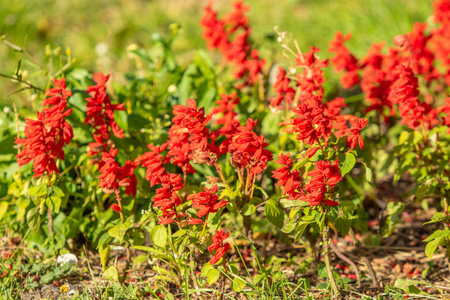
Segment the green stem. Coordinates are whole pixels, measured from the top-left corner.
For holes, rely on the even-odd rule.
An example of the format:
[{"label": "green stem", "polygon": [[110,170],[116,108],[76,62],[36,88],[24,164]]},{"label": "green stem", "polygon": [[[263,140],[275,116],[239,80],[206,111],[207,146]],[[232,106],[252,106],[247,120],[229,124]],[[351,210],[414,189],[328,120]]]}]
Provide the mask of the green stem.
[{"label": "green stem", "polygon": [[230,187],[227,182],[222,172],[220,166],[216,163],[218,162],[214,162],[214,166],[215,166],[219,174],[219,175],[227,189],[230,189]]},{"label": "green stem", "polygon": [[[53,224],[53,210],[49,208],[48,209],[48,224],[50,236],[53,238],[54,233]],[[50,185],[50,176],[48,172],[47,173],[47,187],[51,186]]]},{"label": "green stem", "polygon": [[322,238],[324,250],[324,257],[326,269],[332,288],[334,294],[338,299],[339,297],[339,290],[332,272],[329,253],[330,246],[331,240],[329,236],[329,227],[328,224],[322,232]]}]

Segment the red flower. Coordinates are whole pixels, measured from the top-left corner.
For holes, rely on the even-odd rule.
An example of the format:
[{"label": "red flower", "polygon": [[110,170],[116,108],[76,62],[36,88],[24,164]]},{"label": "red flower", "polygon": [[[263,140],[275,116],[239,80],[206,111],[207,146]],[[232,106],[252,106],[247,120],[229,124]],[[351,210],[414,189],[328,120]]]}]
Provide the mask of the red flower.
[{"label": "red flower", "polygon": [[341,181],[342,177],[338,165],[338,160],[336,160],[333,165],[330,161],[316,161],[316,168],[312,171],[311,171],[306,175],[312,177],[308,183],[304,187],[304,195],[300,196],[300,200],[308,202],[309,206],[317,206],[323,202],[329,206],[333,206],[338,204],[338,202],[328,199],[324,199],[328,191],[330,196],[333,194],[333,190],[336,184]]},{"label": "red flower", "polygon": [[[109,151],[108,141],[110,137],[110,130],[117,138],[124,138],[124,134],[123,129],[120,129],[114,119],[114,111],[125,110],[125,109],[123,104],[112,104],[109,96],[106,92],[106,84],[109,78],[109,75],[105,76],[101,73],[97,73],[92,77],[97,84],[93,86],[89,86],[86,91],[91,97],[86,99],[87,103],[86,110],[86,116],[84,124],[90,124],[94,129],[94,138],[95,142],[89,144],[89,148],[88,155],[94,156],[105,151]],[[96,160],[99,165],[99,170],[101,167],[103,162]]]},{"label": "red flower", "polygon": [[274,171],[272,177],[278,179],[277,184],[283,186],[283,195],[288,195],[289,198],[293,199],[297,199],[302,194],[297,191],[301,183],[301,179],[299,176],[299,171],[295,170],[291,171],[290,168],[292,164],[292,160],[289,153],[285,156],[282,152],[279,157],[279,160],[275,161],[278,164],[283,166]]},{"label": "red flower", "polygon": [[290,86],[291,80],[287,77],[287,73],[279,66],[278,72],[275,83],[273,84],[273,88],[277,95],[275,98],[270,99],[270,105],[272,106],[281,108],[280,104],[284,100],[287,106],[293,103],[295,95],[295,89]]},{"label": "red flower", "polygon": [[334,40],[330,41],[329,52],[336,54],[330,61],[331,64],[337,72],[345,71],[344,75],[340,79],[342,84],[345,89],[348,89],[359,83],[359,77],[357,71],[358,69],[357,60],[354,55],[353,56],[347,48],[346,49],[345,43],[351,38],[351,34],[346,34],[345,36],[340,32],[336,32]]},{"label": "red flower", "polygon": [[167,173],[160,177],[161,181],[162,187],[156,190],[156,194],[153,199],[153,207],[159,208],[163,211],[163,215],[160,219],[159,224],[169,224],[175,221],[175,218],[180,218],[186,216],[177,213],[177,207],[183,202],[176,192],[182,189],[184,186],[182,178],[176,174]]},{"label": "red flower", "polygon": [[297,139],[311,145],[322,140],[326,144],[331,132],[331,118],[326,112],[326,107],[322,102],[322,96],[312,96],[309,98],[305,98],[295,107],[291,110],[296,114],[296,117],[290,120],[280,123],[285,126],[293,125],[284,130],[289,133],[293,132],[297,133]]},{"label": "red flower", "polygon": [[134,162],[136,166],[141,164],[147,168],[145,178],[150,181],[150,187],[161,183],[161,178],[166,172],[164,167],[164,163],[163,158],[161,154],[166,148],[168,144],[164,144],[156,148],[154,145],[147,145],[150,151],[136,158]]},{"label": "red flower", "polygon": [[113,209],[116,213],[120,213],[122,211],[119,205],[115,204],[113,204],[111,205],[111,209]]},{"label": "red flower", "polygon": [[134,189],[132,188],[127,191],[130,193],[135,193],[136,180],[132,172],[135,167],[130,165],[131,161],[124,167],[120,167],[118,163],[116,162],[115,157],[119,151],[117,149],[111,148],[109,152],[103,152],[102,157],[103,165],[100,170],[101,175],[99,177],[100,181],[99,186],[101,186],[104,192],[109,194],[115,192],[121,186],[134,186]]},{"label": "red flower", "polygon": [[189,195],[187,199],[193,201],[192,207],[199,210],[196,215],[200,218],[210,213],[214,213],[229,203],[226,200],[218,201],[219,197],[215,194],[218,188],[216,184],[210,189],[204,188],[205,191],[194,194]]},{"label": "red flower", "polygon": [[250,48],[249,37],[251,30],[248,25],[248,19],[245,14],[250,9],[239,0],[234,3],[232,11],[227,14],[220,20],[215,12],[212,8],[212,1],[204,9],[204,14],[201,21],[201,25],[203,28],[203,37],[207,42],[208,48],[212,50],[216,48],[222,53],[224,62],[232,64],[235,78],[238,79],[244,79],[244,85],[254,85],[258,80],[258,74],[260,74],[265,63],[265,61],[259,58],[258,51]]},{"label": "red flower", "polygon": [[361,150],[364,146],[364,142],[360,134],[361,130],[364,129],[368,122],[369,121],[362,118],[361,119],[357,118],[354,118],[350,120],[350,121],[352,128],[348,130],[349,134],[347,138],[347,146],[350,146],[350,150],[354,149],[355,148],[357,143],[358,143]]},{"label": "red flower", "polygon": [[229,234],[229,233],[224,234],[223,230],[219,230],[221,231],[216,231],[216,234],[212,236],[212,243],[208,248],[209,252],[212,253],[212,251],[217,250],[213,257],[212,257],[209,262],[212,266],[213,265],[219,261],[225,254],[229,249],[230,247],[229,243],[224,244],[224,240],[228,238]]},{"label": "red flower", "polygon": [[64,155],[63,146],[68,144],[73,137],[73,131],[71,126],[64,118],[71,114],[72,109],[65,110],[67,103],[67,99],[73,94],[66,89],[65,78],[60,80],[56,79],[54,81],[55,87],[47,90],[46,94],[47,98],[43,100],[44,109],[42,113],[37,112],[37,120],[27,119],[25,125],[25,134],[26,138],[22,139],[16,138],[15,144],[23,145],[23,149],[17,156],[17,161],[20,166],[28,163],[33,159],[33,166],[34,178],[40,177],[46,172],[51,175],[54,172],[59,173],[55,161],[57,158],[64,160]]},{"label": "red flower", "polygon": [[262,173],[265,169],[268,161],[272,160],[272,155],[269,150],[265,149],[268,145],[264,140],[264,136],[258,136],[253,130],[256,125],[256,121],[249,118],[245,126],[238,126],[234,125],[234,129],[229,134],[229,139],[225,141],[224,146],[227,145],[228,151],[232,156],[233,165],[237,168],[248,168],[250,176]]},{"label": "red flower", "polygon": [[297,76],[298,85],[305,94],[309,97],[315,93],[318,95],[323,95],[323,88],[322,86],[326,80],[324,76],[323,68],[327,67],[329,61],[325,60],[319,60],[315,53],[319,52],[319,48],[311,47],[311,50],[303,54],[298,53],[296,59],[295,57],[297,67],[303,68],[303,72]]},{"label": "red flower", "polygon": [[229,95],[225,93],[221,94],[221,99],[217,100],[218,107],[214,107],[212,110],[212,114],[224,113],[223,115],[215,120],[215,123],[219,125],[224,125],[221,130],[222,133],[225,133],[231,130],[233,120],[234,120],[237,115],[233,110],[240,101],[240,99],[237,95],[235,91]]}]

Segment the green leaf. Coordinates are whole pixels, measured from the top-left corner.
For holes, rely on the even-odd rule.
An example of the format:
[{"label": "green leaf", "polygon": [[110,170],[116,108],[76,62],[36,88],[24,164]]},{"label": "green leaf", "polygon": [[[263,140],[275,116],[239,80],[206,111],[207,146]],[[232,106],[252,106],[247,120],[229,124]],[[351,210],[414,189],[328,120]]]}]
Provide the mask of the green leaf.
[{"label": "green leaf", "polygon": [[256,206],[252,204],[248,203],[247,203],[243,206],[242,211],[242,215],[246,216],[250,216],[254,214],[256,211]]},{"label": "green leaf", "polygon": [[118,282],[119,281],[119,277],[117,268],[113,266],[110,266],[105,270],[104,275],[106,280],[113,280]]},{"label": "green leaf", "polygon": [[145,231],[142,229],[138,227],[135,227],[128,229],[126,233],[128,242],[132,245],[136,245],[139,246],[144,244],[145,238]]},{"label": "green leaf", "polygon": [[301,207],[309,205],[307,204],[309,203],[304,201],[298,200],[293,200],[285,199],[281,199],[280,202],[281,206],[284,208]]},{"label": "green leaf", "polygon": [[436,212],[433,216],[431,220],[427,222],[424,223],[424,225],[427,224],[439,223],[443,222],[446,218],[446,216],[441,212]]},{"label": "green leaf", "polygon": [[47,207],[54,211],[54,213],[59,213],[60,211],[61,202],[61,198],[56,196],[49,196],[45,199],[46,205]]},{"label": "green leaf", "polygon": [[27,191],[27,195],[36,197],[41,196],[43,196],[47,194],[47,185],[45,184],[39,184],[41,185],[34,186],[28,189]]},{"label": "green leaf", "polygon": [[341,217],[338,217],[335,222],[335,226],[338,231],[344,236],[346,236],[348,233],[350,229],[352,222],[351,220],[345,219]]},{"label": "green leaf", "polygon": [[208,263],[205,263],[202,268],[201,272],[201,276],[206,277],[208,273],[211,269],[214,269],[214,267]]},{"label": "green leaf", "polygon": [[345,160],[340,168],[341,173],[342,177],[346,174],[350,172],[353,168],[356,162],[356,159],[353,153],[348,153]]},{"label": "green leaf", "polygon": [[232,289],[236,292],[241,292],[246,285],[246,281],[240,277],[236,275],[232,281]]},{"label": "green leaf", "polygon": [[165,248],[167,244],[167,233],[166,228],[162,225],[156,225],[152,230],[150,234],[153,244],[161,248]]},{"label": "green leaf", "polygon": [[99,248],[99,253],[101,261],[102,269],[103,270],[105,270],[108,264],[109,258],[110,258],[111,248],[108,246],[110,245],[101,245]]},{"label": "green leaf", "polygon": [[365,169],[365,177],[367,182],[372,183],[373,179],[373,173],[371,169],[365,164],[364,163]]},{"label": "green leaf", "polygon": [[53,188],[53,192],[56,196],[60,197],[64,197],[65,195],[65,194],[61,188],[57,186],[54,186]]},{"label": "green leaf", "polygon": [[401,218],[401,216],[405,208],[404,204],[400,202],[396,202],[392,201],[394,202],[389,202],[387,206],[388,216],[385,224],[382,228],[381,232],[383,237],[387,237],[392,234],[395,229],[396,224],[397,225]]},{"label": "green leaf", "polygon": [[188,232],[185,230],[178,230],[176,233],[172,234],[172,238],[175,238],[183,236],[187,234]]},{"label": "green leaf", "polygon": [[346,200],[339,202],[339,205],[341,209],[344,216],[344,217],[348,218],[353,215],[356,208],[356,206],[353,201]]},{"label": "green leaf", "polygon": [[121,242],[123,242],[123,239],[126,232],[131,226],[132,224],[129,222],[124,222],[126,223],[116,225],[109,229],[108,232],[109,235],[117,239]]},{"label": "green leaf", "polygon": [[417,201],[421,201],[428,192],[430,187],[422,184],[418,186],[415,193],[416,199]]},{"label": "green leaf", "polygon": [[9,202],[4,201],[0,202],[0,221],[6,213],[8,209],[9,204],[7,203]]},{"label": "green leaf", "polygon": [[268,221],[272,224],[278,228],[282,228],[282,227],[284,223],[284,213],[281,207],[278,203],[278,202],[272,199],[270,199],[266,202],[265,207],[265,215]]},{"label": "green leaf", "polygon": [[206,277],[207,277],[208,284],[211,285],[215,283],[220,277],[221,273],[217,270],[213,268],[209,270]]},{"label": "green leaf", "polygon": [[294,242],[298,242],[303,235],[306,229],[309,224],[308,222],[299,222],[295,230],[295,235]]}]

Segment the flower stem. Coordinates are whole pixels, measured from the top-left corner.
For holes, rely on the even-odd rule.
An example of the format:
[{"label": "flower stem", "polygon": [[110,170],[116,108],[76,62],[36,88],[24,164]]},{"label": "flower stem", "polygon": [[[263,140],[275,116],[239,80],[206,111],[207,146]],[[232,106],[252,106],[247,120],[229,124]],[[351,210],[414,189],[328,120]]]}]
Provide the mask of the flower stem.
[{"label": "flower stem", "polygon": [[216,163],[218,162],[214,162],[214,166],[215,166],[225,186],[229,189],[230,189],[230,187],[227,182],[222,172],[220,166]]},{"label": "flower stem", "polygon": [[329,253],[330,246],[331,240],[329,236],[329,227],[328,224],[322,232],[322,238],[324,250],[324,256],[326,269],[331,285],[334,294],[338,299],[339,297],[339,290],[332,272]]},{"label": "flower stem", "polygon": [[[53,240],[54,231],[53,226],[53,210],[50,208],[48,208],[48,221],[49,233]],[[47,171],[47,187],[51,186],[50,185],[51,177],[50,179],[50,175]]]},{"label": "flower stem", "polygon": [[201,240],[205,232],[208,220],[209,212],[206,216],[203,228],[201,234],[199,238],[200,243],[201,241]]}]

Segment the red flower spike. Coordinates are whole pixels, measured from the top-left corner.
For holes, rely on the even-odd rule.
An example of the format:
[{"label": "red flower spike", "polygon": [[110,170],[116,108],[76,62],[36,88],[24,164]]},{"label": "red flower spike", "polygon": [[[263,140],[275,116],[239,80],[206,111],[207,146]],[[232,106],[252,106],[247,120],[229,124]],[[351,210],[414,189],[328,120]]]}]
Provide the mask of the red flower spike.
[{"label": "red flower spike", "polygon": [[249,41],[251,30],[248,25],[248,19],[244,14],[250,9],[239,0],[234,3],[232,11],[227,14],[221,19],[218,18],[217,14],[212,8],[212,1],[204,9],[204,14],[200,23],[203,28],[203,37],[206,41],[209,49],[218,49],[223,56],[224,63],[231,63],[233,66],[234,75],[236,79],[244,79],[243,85],[254,85],[258,80],[258,74],[260,74],[265,63],[265,61],[259,57],[258,51],[251,48]]},{"label": "red flower spike", "polygon": [[[109,75],[105,76],[101,73],[96,73],[92,76],[97,85],[87,87],[86,91],[91,97],[86,99],[87,103],[86,110],[86,116],[84,124],[90,124],[94,129],[94,138],[95,142],[89,144],[89,148],[88,155],[93,156],[99,155],[100,153],[109,151],[109,147],[107,143],[110,137],[110,130],[117,138],[124,138],[124,134],[123,129],[120,129],[114,119],[114,115],[115,111],[125,110],[124,105],[122,104],[112,104],[109,96],[106,92],[106,84],[110,76]],[[100,160],[98,163],[99,169],[102,167],[102,163]]]},{"label": "red flower spike", "polygon": [[353,56],[347,48],[346,49],[345,43],[351,38],[351,34],[344,35],[338,31],[335,35],[335,40],[330,41],[329,52],[336,54],[330,61],[336,72],[340,72],[345,71],[344,75],[340,79],[342,84],[345,89],[348,89],[359,83],[360,80],[357,71],[358,69],[357,60],[354,55]]},{"label": "red flower spike", "polygon": [[17,156],[18,165],[24,165],[33,160],[33,166],[34,178],[40,177],[46,172],[50,175],[55,172],[59,173],[55,160],[58,159],[64,159],[64,154],[63,147],[69,143],[73,137],[73,131],[71,126],[64,118],[71,114],[72,109],[65,110],[67,103],[67,99],[72,95],[71,91],[66,90],[65,79],[54,79],[55,87],[46,91],[46,97],[43,101],[43,112],[37,112],[37,120],[27,119],[25,125],[25,138],[22,139],[16,138],[15,143],[19,145],[23,145],[23,148]]},{"label": "red flower spike", "polygon": [[289,200],[290,199],[294,200],[297,199],[302,195],[297,190],[301,183],[301,179],[299,176],[299,171],[297,170],[291,171],[290,168],[292,164],[292,160],[289,153],[285,156],[282,152],[279,157],[279,160],[275,161],[278,164],[283,166],[274,171],[272,177],[278,179],[277,184],[283,187],[283,195],[287,195]]},{"label": "red flower spike", "polygon": [[210,189],[204,188],[204,192],[201,192],[194,194],[189,195],[187,199],[189,201],[193,201],[192,207],[199,210],[196,215],[200,218],[211,213],[215,213],[221,208],[227,205],[229,203],[226,200],[218,201],[219,197],[215,194],[218,188],[216,184]]},{"label": "red flower spike", "polygon": [[212,266],[213,265],[219,261],[225,254],[229,249],[230,247],[229,243],[224,244],[224,240],[228,238],[229,234],[229,233],[224,234],[223,230],[219,230],[221,231],[216,231],[216,232],[212,237],[212,243],[208,248],[209,252],[212,253],[212,251],[216,250],[216,252],[209,262]]},{"label": "red flower spike", "polygon": [[275,107],[282,108],[281,102],[284,101],[289,105],[293,103],[295,96],[296,92],[294,88],[290,86],[292,81],[287,77],[287,73],[279,66],[278,72],[275,83],[273,84],[273,88],[277,95],[275,98],[270,99],[270,105]]},{"label": "red flower spike", "polygon": [[308,183],[304,187],[304,193],[299,199],[303,201],[308,202],[309,206],[316,206],[322,203],[324,203],[329,206],[333,206],[338,204],[337,202],[325,198],[325,194],[329,191],[331,195],[336,184],[341,181],[342,177],[338,165],[338,160],[336,160],[333,165],[330,161],[316,161],[316,168],[306,175],[312,177]]},{"label": "red flower spike", "polygon": [[351,147],[350,148],[349,151],[350,151],[355,148],[357,143],[358,143],[361,150],[364,146],[364,142],[360,134],[363,128],[364,129],[368,122],[368,120],[356,118],[350,120],[350,124],[352,125],[352,128],[348,130],[349,134],[347,138],[347,146]]}]

